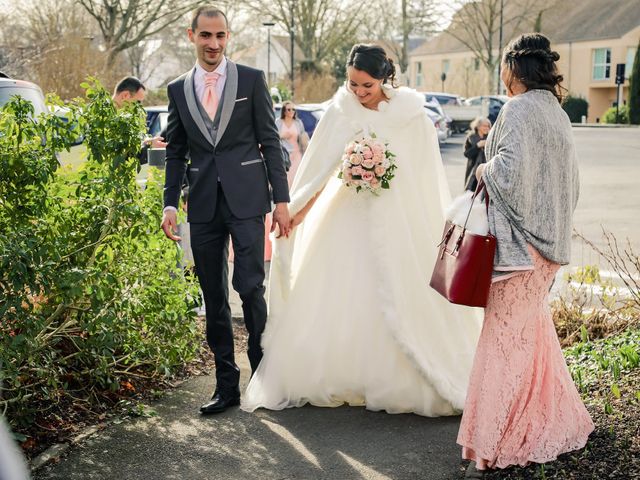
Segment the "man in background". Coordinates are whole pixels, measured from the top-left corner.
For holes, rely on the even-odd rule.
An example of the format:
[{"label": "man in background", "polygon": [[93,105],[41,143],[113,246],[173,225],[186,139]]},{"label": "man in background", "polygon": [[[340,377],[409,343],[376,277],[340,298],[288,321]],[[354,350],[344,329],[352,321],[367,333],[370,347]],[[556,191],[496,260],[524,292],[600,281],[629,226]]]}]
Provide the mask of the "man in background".
[{"label": "man in background", "polygon": [[[127,76],[120,80],[115,87],[112,99],[117,108],[122,108],[128,102],[136,101],[142,103],[146,95],[146,88],[142,82],[137,78],[133,76]],[[158,136],[143,140],[142,149],[139,156],[141,164],[147,164],[147,150],[150,148],[166,148],[165,136],[166,134],[166,128]]]}]

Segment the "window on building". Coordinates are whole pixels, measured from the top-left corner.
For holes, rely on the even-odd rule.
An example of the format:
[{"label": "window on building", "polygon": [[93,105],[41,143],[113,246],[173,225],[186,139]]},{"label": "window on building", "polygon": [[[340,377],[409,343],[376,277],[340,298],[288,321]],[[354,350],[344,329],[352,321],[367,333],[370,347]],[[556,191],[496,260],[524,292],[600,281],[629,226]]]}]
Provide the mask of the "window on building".
[{"label": "window on building", "polygon": [[592,80],[605,80],[610,78],[611,68],[611,48],[601,48],[599,49],[593,49],[593,67]]},{"label": "window on building", "polygon": [[443,60],[442,63],[442,72],[446,74],[447,73],[449,72],[450,65],[450,61],[448,60]]},{"label": "window on building", "polygon": [[628,79],[630,78],[632,70],[633,70],[634,61],[637,49],[636,47],[629,47],[627,50],[626,62],[625,71],[625,78]]},{"label": "window on building", "polygon": [[415,86],[418,87],[422,86],[422,79],[423,75],[422,68],[422,63],[420,62],[416,62],[416,69]]}]

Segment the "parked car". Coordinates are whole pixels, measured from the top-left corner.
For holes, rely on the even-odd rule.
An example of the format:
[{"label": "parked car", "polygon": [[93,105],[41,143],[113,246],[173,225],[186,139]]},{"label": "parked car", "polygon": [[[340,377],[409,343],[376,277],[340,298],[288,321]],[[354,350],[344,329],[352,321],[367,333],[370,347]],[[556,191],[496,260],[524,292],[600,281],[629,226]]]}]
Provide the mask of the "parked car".
[{"label": "parked car", "polygon": [[18,95],[32,103],[34,107],[34,112],[36,116],[47,111],[45,100],[43,93],[39,86],[33,83],[26,81],[7,78],[0,78],[0,107],[1,107],[8,103],[12,97]]},{"label": "parked car", "polygon": [[[297,117],[301,120],[308,135],[311,138],[318,122],[324,113],[326,108],[325,104],[302,104],[296,106]],[[276,104],[274,107],[275,113],[275,117],[279,119],[281,112],[281,104]]]},{"label": "parked car", "polygon": [[482,115],[487,117],[494,124],[502,107],[509,99],[509,97],[502,95],[489,95],[487,96],[478,96],[469,98],[464,101],[466,105],[478,107],[478,106],[482,107]]},{"label": "parked car", "polygon": [[146,115],[146,119],[147,133],[153,137],[159,135],[160,133],[166,126],[168,118],[168,104],[163,106],[157,106],[145,107]]},{"label": "parked car", "polygon": [[425,110],[430,119],[433,123],[436,129],[439,143],[442,144],[446,142],[449,136],[449,130],[446,124],[446,119],[436,112],[427,107],[425,103]]},{"label": "parked car", "polygon": [[423,92],[427,102],[432,102],[437,101],[442,107],[446,116],[450,117],[451,121],[451,128],[454,133],[462,133],[468,130],[470,122],[475,118],[481,115],[482,111],[481,107],[466,105],[458,95],[440,92]]},{"label": "parked car", "polygon": [[424,106],[430,111],[440,116],[444,125],[447,134],[447,138],[451,136],[452,133],[451,128],[451,120],[445,113],[441,105],[436,101],[430,102],[425,102]]}]

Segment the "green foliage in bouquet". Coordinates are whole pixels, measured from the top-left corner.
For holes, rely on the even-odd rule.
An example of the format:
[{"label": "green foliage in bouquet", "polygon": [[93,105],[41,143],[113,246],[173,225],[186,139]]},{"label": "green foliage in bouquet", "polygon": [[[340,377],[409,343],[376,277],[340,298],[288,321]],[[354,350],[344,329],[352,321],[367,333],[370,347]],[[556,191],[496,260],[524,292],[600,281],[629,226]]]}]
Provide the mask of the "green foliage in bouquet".
[{"label": "green foliage in bouquet", "polygon": [[[196,294],[193,283],[182,274],[179,248],[165,239],[159,228],[162,206],[160,178],[152,174],[143,190],[135,181],[141,137],[145,129],[143,110],[135,102],[117,111],[107,93],[95,80],[84,85],[87,97],[65,105],[67,118],[48,113],[34,119],[32,104],[16,97],[0,113],[0,413],[6,413],[14,427],[26,428],[45,412],[66,401],[97,402],[100,392],[117,391],[127,375],[164,376],[171,374],[195,356],[199,347],[197,329],[190,299]],[[77,171],[60,167],[57,154],[68,149],[79,135],[85,137],[87,160]],[[59,99],[49,98],[50,106],[62,107]]]}]

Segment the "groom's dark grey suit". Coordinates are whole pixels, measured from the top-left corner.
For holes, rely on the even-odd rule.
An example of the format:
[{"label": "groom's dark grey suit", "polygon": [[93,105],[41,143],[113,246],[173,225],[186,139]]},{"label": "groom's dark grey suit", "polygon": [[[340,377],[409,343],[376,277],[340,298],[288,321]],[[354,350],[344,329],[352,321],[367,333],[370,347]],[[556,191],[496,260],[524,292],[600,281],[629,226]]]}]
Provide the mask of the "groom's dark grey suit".
[{"label": "groom's dark grey suit", "polygon": [[164,205],[177,208],[184,174],[188,175],[189,185],[188,219],[191,227],[191,240],[196,270],[205,299],[208,343],[215,355],[217,390],[228,396],[239,396],[239,370],[235,362],[231,313],[228,301],[228,242],[231,235],[234,252],[233,286],[242,299],[245,324],[249,333],[248,354],[252,369],[256,369],[262,356],[260,341],[266,322],[267,310],[264,294],[264,215],[271,210],[270,186],[274,203],[289,202],[289,194],[280,141],[276,128],[270,95],[262,72],[227,60],[227,77],[215,119],[211,120],[196,95],[194,85],[195,68],[168,84],[169,114],[167,129],[166,170]]}]

